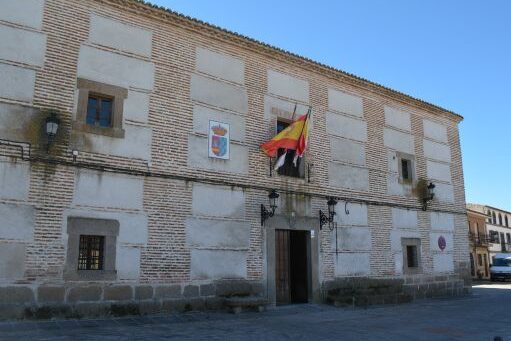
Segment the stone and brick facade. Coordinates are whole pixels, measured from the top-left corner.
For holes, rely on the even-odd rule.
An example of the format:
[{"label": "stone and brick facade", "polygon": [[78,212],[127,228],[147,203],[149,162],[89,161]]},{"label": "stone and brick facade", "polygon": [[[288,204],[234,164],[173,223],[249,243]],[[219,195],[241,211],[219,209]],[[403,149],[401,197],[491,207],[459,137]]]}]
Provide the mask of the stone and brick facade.
[{"label": "stone and brick facade", "polygon": [[[464,188],[458,127],[460,115],[338,70],[187,17],[134,0],[24,0],[4,3],[0,16],[0,214],[0,318],[136,314],[176,310],[221,308],[232,297],[253,297],[275,303],[275,230],[303,230],[308,235],[308,301],[386,303],[439,295],[460,295],[469,291],[470,275]],[[285,177],[270,171],[269,160],[259,149],[259,145],[274,136],[278,120],[290,120],[295,107],[298,114],[312,107],[312,124],[304,178]],[[82,234],[99,236],[104,243],[102,273],[76,269],[77,245]],[[208,158],[208,122],[212,120],[230,124],[230,159],[223,160]],[[87,99],[98,92],[114,103],[110,129],[85,123]],[[326,196],[337,197],[336,230],[319,229],[318,210],[326,211]],[[267,205],[268,193],[274,188],[280,195],[276,214],[261,225],[261,204]],[[57,113],[61,123],[55,140],[49,147],[43,124],[50,113]],[[436,195],[426,211],[422,210],[420,183],[434,182]],[[411,179],[403,179],[402,160],[407,160]],[[404,271],[407,263],[419,261],[414,272]]]}]

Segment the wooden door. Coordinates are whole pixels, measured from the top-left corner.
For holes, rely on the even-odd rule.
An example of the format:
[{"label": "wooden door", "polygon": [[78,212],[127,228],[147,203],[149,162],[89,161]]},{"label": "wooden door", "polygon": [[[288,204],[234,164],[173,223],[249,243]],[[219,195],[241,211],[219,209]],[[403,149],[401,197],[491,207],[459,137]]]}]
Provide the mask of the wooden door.
[{"label": "wooden door", "polygon": [[275,263],[276,295],[276,305],[288,304],[291,302],[290,281],[290,263],[289,259],[290,251],[290,230],[275,230]]}]

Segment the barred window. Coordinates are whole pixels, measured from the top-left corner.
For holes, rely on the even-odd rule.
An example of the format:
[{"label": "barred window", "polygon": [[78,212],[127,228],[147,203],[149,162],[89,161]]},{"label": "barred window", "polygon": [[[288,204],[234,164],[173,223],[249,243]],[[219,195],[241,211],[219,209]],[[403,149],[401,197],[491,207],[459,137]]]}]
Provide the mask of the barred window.
[{"label": "barred window", "polygon": [[103,270],[104,248],[104,236],[84,235],[80,235],[79,245],[79,249],[78,270]]}]

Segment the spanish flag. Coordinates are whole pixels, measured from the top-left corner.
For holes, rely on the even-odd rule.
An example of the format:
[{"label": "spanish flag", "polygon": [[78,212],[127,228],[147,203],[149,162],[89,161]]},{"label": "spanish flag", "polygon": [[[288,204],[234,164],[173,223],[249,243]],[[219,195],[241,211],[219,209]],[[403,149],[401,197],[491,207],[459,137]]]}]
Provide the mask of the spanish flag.
[{"label": "spanish flag", "polygon": [[276,157],[278,150],[282,148],[288,150],[295,150],[295,157],[302,157],[307,146],[309,130],[309,124],[310,108],[308,113],[300,117],[283,130],[273,138],[267,142],[261,145],[261,149],[270,157]]}]

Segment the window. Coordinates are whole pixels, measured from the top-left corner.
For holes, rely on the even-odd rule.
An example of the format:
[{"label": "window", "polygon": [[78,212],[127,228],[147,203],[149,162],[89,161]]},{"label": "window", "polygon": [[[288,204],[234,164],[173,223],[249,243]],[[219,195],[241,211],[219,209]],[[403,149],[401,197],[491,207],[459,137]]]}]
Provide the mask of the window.
[{"label": "window", "polygon": [[403,260],[403,267],[404,273],[409,274],[420,273],[421,269],[420,243],[420,239],[416,238],[402,238]]},{"label": "window", "polygon": [[508,227],[509,227],[508,222],[508,217],[506,214],[505,219],[505,226]]},{"label": "window", "polygon": [[124,137],[123,122],[123,104],[128,95],[128,90],[120,87],[83,79],[78,79],[77,83],[78,93],[78,101],[76,117],[73,123],[73,129],[80,131],[120,138]]},{"label": "window", "polygon": [[78,270],[103,270],[104,246],[104,241],[105,237],[103,236],[80,235],[79,247]]},{"label": "window", "polygon": [[508,244],[511,243],[511,235],[510,233],[506,233],[506,241]]},{"label": "window", "polygon": [[399,182],[406,184],[411,184],[415,177],[414,174],[414,156],[405,153],[397,152],[396,154],[397,156],[398,162]]},{"label": "window", "polygon": [[493,243],[499,243],[499,235],[497,231],[493,231],[491,230],[489,231],[490,237],[490,242]]},{"label": "window", "polygon": [[496,224],[496,217],[495,212],[492,211],[492,223],[495,224]]},{"label": "window", "polygon": [[88,100],[86,122],[89,125],[107,128],[111,127],[113,110],[113,98],[107,97],[101,95],[89,94]]},{"label": "window", "polygon": [[[286,155],[284,165],[279,168],[277,172],[280,175],[302,178],[305,176],[305,163],[303,158],[298,158],[295,167],[294,163],[295,151],[289,150]],[[277,120],[277,134],[289,126],[290,122],[288,122],[281,120]],[[284,149],[279,149],[277,155],[277,159],[287,151]]]},{"label": "window", "polygon": [[478,254],[478,265],[480,266],[484,265],[483,264],[482,254]]},{"label": "window", "polygon": [[499,212],[498,217],[499,221],[499,225],[503,225],[502,216]]},{"label": "window", "polygon": [[406,180],[410,181],[412,180],[411,167],[411,160],[403,159],[401,159],[401,169],[402,179],[406,181]]},{"label": "window", "polygon": [[73,217],[68,217],[67,222],[68,243],[66,263],[64,270],[64,279],[74,281],[84,280],[88,281],[99,280],[114,280],[118,277],[115,269],[116,257],[116,242],[119,231],[119,224],[116,220]]}]

